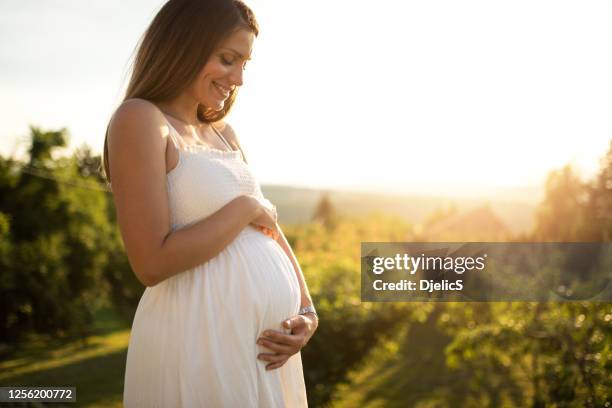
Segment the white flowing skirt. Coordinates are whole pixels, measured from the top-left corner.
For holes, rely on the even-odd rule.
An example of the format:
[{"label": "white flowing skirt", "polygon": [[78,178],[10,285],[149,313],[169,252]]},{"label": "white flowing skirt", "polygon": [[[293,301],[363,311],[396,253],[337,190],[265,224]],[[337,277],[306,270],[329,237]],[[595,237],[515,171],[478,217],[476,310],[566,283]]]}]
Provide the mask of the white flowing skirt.
[{"label": "white flowing skirt", "polygon": [[297,314],[300,304],[300,287],[291,262],[277,242],[250,226],[240,233],[235,240],[214,258],[203,264],[174,276],[153,287],[147,287],[140,301],[134,318],[127,355],[123,402],[126,407],[307,407],[307,401],[300,353],[293,355],[282,367],[266,371],[267,361],[257,359],[258,353],[271,351],[255,343],[266,329],[290,332],[281,325],[286,318]]}]

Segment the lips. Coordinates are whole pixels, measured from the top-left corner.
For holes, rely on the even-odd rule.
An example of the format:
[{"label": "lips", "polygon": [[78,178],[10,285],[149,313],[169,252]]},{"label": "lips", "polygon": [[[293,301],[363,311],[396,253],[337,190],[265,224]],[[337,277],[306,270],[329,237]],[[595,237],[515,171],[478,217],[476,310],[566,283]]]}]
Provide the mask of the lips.
[{"label": "lips", "polygon": [[213,80],[213,84],[220,94],[222,96],[225,98],[229,97],[231,90],[231,88],[224,86],[214,81]]}]

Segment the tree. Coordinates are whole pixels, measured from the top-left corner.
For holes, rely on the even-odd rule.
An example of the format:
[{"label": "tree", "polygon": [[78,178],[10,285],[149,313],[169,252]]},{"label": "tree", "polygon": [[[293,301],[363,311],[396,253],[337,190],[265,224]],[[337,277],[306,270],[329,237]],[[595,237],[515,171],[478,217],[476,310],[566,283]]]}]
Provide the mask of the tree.
[{"label": "tree", "polygon": [[587,206],[587,210],[589,223],[587,224],[585,234],[593,241],[604,242],[608,242],[612,241],[612,139],[608,151],[602,159],[600,171],[595,179],[589,186],[589,202]]},{"label": "tree", "polygon": [[317,205],[313,214],[312,221],[317,223],[321,223],[326,229],[333,229],[337,222],[336,217],[335,211],[328,194],[326,193],[322,195],[322,196]]},{"label": "tree", "polygon": [[549,174],[546,184],[545,198],[538,208],[536,218],[535,239],[540,240],[563,242],[579,241],[584,240],[585,225],[589,222],[587,216],[588,190],[587,184],[582,182],[574,173],[571,167],[568,165],[560,170],[554,171]]},{"label": "tree", "polygon": [[80,176],[87,177],[92,176],[96,179],[103,184],[107,181],[106,180],[102,173],[101,168],[101,159],[100,155],[94,155],[88,145],[84,145],[75,150],[75,157],[77,161],[77,165],[79,172]]},{"label": "tree", "polygon": [[0,263],[2,270],[0,282],[0,297],[2,301],[0,312],[0,341],[16,341],[27,332],[58,334],[85,331],[92,321],[94,309],[104,297],[106,285],[101,273],[107,258],[106,236],[110,236],[111,227],[106,213],[107,198],[97,182],[80,177],[75,157],[53,159],[55,149],[66,147],[67,131],[45,131],[31,126],[30,157],[26,163],[18,163],[12,160],[0,159],[0,212],[2,216],[0,224]]}]

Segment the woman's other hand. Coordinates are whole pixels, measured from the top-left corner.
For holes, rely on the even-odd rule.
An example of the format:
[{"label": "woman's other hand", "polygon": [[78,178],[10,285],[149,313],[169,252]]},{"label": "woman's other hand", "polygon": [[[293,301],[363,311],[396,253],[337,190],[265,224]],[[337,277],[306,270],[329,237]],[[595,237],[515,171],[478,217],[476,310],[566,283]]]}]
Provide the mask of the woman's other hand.
[{"label": "woman's other hand", "polygon": [[278,368],[285,364],[290,357],[300,351],[308,342],[318,327],[318,318],[312,313],[306,313],[306,314],[294,316],[284,321],[282,325],[287,329],[291,329],[291,334],[286,334],[279,331],[269,329],[264,331],[257,341],[258,344],[267,348],[273,352],[259,354],[257,358],[270,363],[266,365],[266,370]]}]

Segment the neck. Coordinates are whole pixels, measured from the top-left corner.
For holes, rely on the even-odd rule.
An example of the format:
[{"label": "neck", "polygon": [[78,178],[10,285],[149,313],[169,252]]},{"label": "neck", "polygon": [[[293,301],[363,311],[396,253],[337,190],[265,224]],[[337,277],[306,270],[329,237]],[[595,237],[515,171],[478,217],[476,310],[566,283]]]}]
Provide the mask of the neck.
[{"label": "neck", "polygon": [[202,124],[197,117],[197,110],[198,104],[191,99],[187,101],[187,98],[179,96],[173,100],[165,102],[158,103],[159,108],[167,115],[188,125],[196,127]]}]

